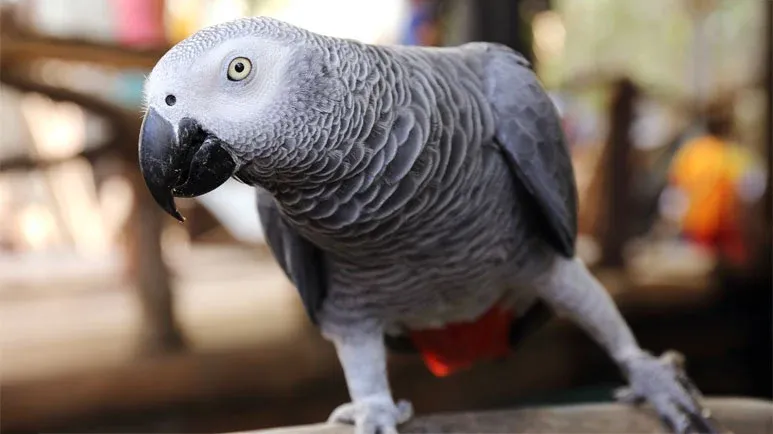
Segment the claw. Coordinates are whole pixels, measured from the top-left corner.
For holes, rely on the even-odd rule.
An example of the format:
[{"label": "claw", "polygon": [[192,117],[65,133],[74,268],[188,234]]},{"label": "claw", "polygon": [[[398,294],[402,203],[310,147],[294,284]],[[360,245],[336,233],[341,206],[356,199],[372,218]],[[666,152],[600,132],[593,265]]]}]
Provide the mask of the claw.
[{"label": "claw", "polygon": [[708,409],[704,409],[697,413],[687,412],[691,423],[699,433],[716,434],[731,434],[731,432],[720,425],[711,415],[710,411]]},{"label": "claw", "polygon": [[332,412],[328,418],[327,422],[331,423],[354,424],[355,422],[356,407],[352,403],[348,403],[342,405],[338,407]]},{"label": "claw", "polygon": [[394,404],[391,400],[387,402],[380,400],[378,401],[365,401],[344,404],[335,409],[328,419],[328,423],[341,423],[355,425],[355,434],[398,434],[396,427],[410,419],[413,413],[412,405],[407,401],[401,400]]},{"label": "claw", "polygon": [[643,404],[646,400],[641,396],[637,395],[631,388],[627,387],[623,387],[615,390],[614,395],[615,400],[622,403],[637,406]]},{"label": "claw", "polygon": [[630,387],[618,390],[615,394],[618,401],[630,404],[639,404],[645,401],[649,402],[665,425],[674,433],[693,433],[721,434],[730,433],[711,417],[711,413],[699,404],[703,396],[684,371],[685,359],[681,354],[670,350],[657,359],[646,352],[628,361],[625,367],[629,377]]},{"label": "claw", "polygon": [[668,350],[661,355],[661,360],[666,363],[670,364],[676,368],[680,371],[684,370],[686,366],[686,360],[683,354],[677,351],[673,350]]}]

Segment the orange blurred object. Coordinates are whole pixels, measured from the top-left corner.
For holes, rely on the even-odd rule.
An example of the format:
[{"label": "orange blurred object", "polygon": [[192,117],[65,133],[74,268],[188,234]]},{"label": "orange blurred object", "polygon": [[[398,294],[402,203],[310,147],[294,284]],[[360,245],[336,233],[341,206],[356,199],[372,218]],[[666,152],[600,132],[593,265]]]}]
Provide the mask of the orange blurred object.
[{"label": "orange blurred object", "polygon": [[676,156],[671,168],[670,178],[673,186],[679,189],[687,197],[687,208],[681,220],[682,230],[685,236],[702,245],[719,250],[733,260],[741,261],[746,258],[739,225],[739,208],[742,204],[738,194],[738,182],[751,165],[752,159],[748,152],[739,146],[710,135],[706,135],[689,141],[681,149]]}]

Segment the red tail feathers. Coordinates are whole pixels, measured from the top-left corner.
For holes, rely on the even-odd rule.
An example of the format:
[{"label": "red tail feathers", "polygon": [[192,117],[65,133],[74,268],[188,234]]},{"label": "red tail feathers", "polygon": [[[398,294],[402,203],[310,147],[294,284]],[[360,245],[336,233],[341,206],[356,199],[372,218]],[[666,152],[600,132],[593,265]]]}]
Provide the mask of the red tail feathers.
[{"label": "red tail feathers", "polygon": [[442,377],[470,367],[479,360],[500,358],[506,356],[509,350],[509,341],[508,337],[512,319],[512,312],[499,307],[495,307],[473,322],[451,323],[440,329],[415,330],[411,332],[411,339],[421,354],[426,366],[435,376]]}]

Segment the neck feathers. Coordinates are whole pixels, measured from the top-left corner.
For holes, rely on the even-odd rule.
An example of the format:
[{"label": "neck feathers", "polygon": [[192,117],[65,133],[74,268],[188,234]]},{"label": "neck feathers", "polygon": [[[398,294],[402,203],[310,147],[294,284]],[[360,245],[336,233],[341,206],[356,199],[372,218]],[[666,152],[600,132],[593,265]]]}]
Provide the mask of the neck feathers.
[{"label": "neck feathers", "polygon": [[[324,59],[320,82],[324,82],[336,101],[327,111],[308,110],[301,119],[290,122],[292,130],[282,134],[283,141],[239,172],[238,176],[249,183],[259,184],[273,194],[285,214],[298,225],[310,227],[317,233],[338,234],[355,226],[363,230],[374,230],[369,225],[371,221],[382,221],[398,211],[421,187],[427,179],[430,168],[420,164],[423,173],[409,173],[415,164],[422,163],[421,153],[433,130],[429,122],[428,99],[415,94],[406,84],[407,70],[381,48],[346,41],[316,54]],[[413,99],[413,107],[407,106]]]}]

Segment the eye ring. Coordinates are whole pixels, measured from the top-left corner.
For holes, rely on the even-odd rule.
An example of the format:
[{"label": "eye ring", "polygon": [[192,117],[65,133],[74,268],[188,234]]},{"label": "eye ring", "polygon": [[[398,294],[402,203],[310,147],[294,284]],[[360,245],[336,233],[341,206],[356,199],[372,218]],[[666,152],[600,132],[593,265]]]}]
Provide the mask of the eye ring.
[{"label": "eye ring", "polygon": [[235,57],[229,64],[227,72],[227,76],[228,80],[233,81],[239,81],[243,80],[248,77],[252,69],[252,65],[250,60],[245,57]]}]

